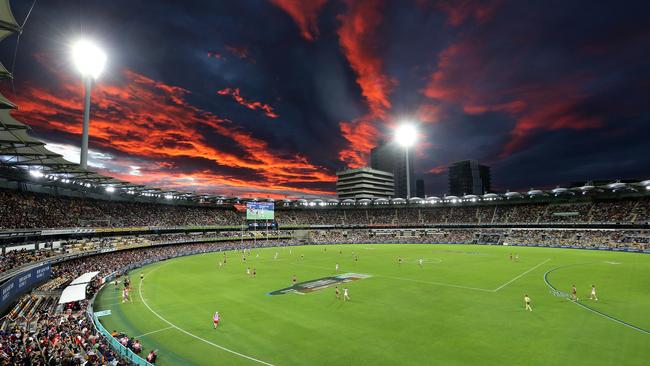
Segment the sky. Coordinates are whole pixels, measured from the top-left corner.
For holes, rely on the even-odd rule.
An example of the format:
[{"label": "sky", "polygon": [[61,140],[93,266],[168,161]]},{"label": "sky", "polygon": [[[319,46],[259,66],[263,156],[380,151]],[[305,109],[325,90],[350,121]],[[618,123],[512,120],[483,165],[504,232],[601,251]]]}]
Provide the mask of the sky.
[{"label": "sky", "polygon": [[[4,82],[0,90],[20,107],[13,115],[33,128],[32,133],[71,161],[78,160],[81,128],[83,88],[81,78],[71,65],[70,48],[75,39],[94,39],[109,55],[105,71],[92,87],[90,169],[135,183],[194,192],[253,197],[307,197],[335,195],[336,171],[368,164],[369,150],[380,141],[392,139],[394,128],[405,120],[417,124],[419,133],[414,162],[416,178],[424,179],[428,196],[447,193],[447,165],[459,160],[475,159],[491,167],[494,191],[552,188],[579,181],[650,178],[650,159],[647,148],[650,134],[650,26],[647,2],[462,0],[330,0],[152,1],[38,0],[25,26],[16,55],[13,86]],[[0,43],[0,60],[10,68],[16,43],[15,35]],[[22,24],[32,1],[11,1],[16,19]]]}]

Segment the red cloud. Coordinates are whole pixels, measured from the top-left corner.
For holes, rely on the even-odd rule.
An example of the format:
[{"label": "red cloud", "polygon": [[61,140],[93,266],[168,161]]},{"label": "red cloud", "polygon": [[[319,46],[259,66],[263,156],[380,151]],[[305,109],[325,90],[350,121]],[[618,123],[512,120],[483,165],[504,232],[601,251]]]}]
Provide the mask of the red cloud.
[{"label": "red cloud", "polygon": [[264,111],[265,115],[271,118],[278,118],[279,116],[274,112],[272,107],[267,104],[264,104],[260,102],[247,100],[240,95],[240,88],[226,88],[221,90],[217,91],[217,94],[222,95],[230,95],[237,103],[246,107],[252,110],[260,109]]},{"label": "red cloud", "polygon": [[309,41],[314,41],[318,36],[319,32],[317,22],[318,13],[327,0],[270,0],[271,3],[283,10],[291,16],[300,29],[300,33],[303,38]]},{"label": "red cloud", "polygon": [[374,124],[366,119],[361,119],[351,122],[341,121],[339,126],[344,138],[348,140],[350,144],[350,148],[344,149],[339,152],[339,159],[344,162],[351,168],[357,168],[366,165],[369,151],[376,145],[375,143],[379,134]]},{"label": "red cloud", "polygon": [[349,141],[349,146],[343,150],[339,152],[339,157],[351,167],[363,166],[367,160],[368,149],[375,146],[378,135],[378,131],[373,122],[386,119],[388,110],[392,107],[388,95],[397,82],[385,75],[383,61],[376,53],[376,31],[382,20],[382,0],[358,1],[347,0],[347,12],[339,17],[341,24],[338,30],[339,41],[344,55],[357,76],[356,80],[367,103],[369,111],[367,115],[354,122],[341,122],[340,127],[344,137]]},{"label": "red cloud", "polygon": [[509,74],[496,75],[484,63],[485,58],[481,54],[481,45],[465,41],[453,44],[439,54],[438,68],[432,75],[426,88],[422,91],[424,95],[438,103],[452,103],[461,106],[466,114],[480,114],[488,112],[500,112],[512,116],[516,122],[508,141],[502,150],[501,157],[507,156],[525,147],[531,135],[538,130],[575,129],[597,128],[601,126],[601,118],[582,114],[578,108],[587,96],[578,89],[585,80],[579,77],[568,77],[561,80],[538,84],[522,84],[514,88],[501,87]]},{"label": "red cloud", "polygon": [[[204,159],[215,163],[215,172],[202,173],[205,180],[225,191],[245,187],[259,187],[259,191],[278,191],[315,194],[332,194],[327,191],[291,187],[287,184],[332,182],[337,179],[325,169],[312,164],[304,156],[282,154],[272,150],[265,141],[258,139],[242,129],[234,123],[191,105],[184,98],[188,91],[182,88],[165,84],[129,70],[124,70],[121,74],[122,81],[112,82],[103,80],[93,88],[90,132],[93,148],[109,148],[127,155],[153,161],[161,161],[178,158]],[[53,88],[40,87],[29,83],[19,86],[19,92],[15,99],[20,109],[15,113],[17,118],[43,132],[63,132],[77,135],[81,133],[81,120],[82,92],[81,83],[66,78],[59,72],[52,75],[57,79]],[[232,153],[212,144],[204,136],[207,129],[228,139],[244,153]],[[251,180],[218,174],[218,165],[241,170],[248,175],[252,171],[256,177]],[[138,178],[130,175],[121,178],[147,183],[157,175],[151,172]],[[178,175],[173,172],[164,174]]]},{"label": "red cloud", "polygon": [[455,26],[459,26],[467,19],[471,18],[480,23],[485,22],[492,18],[493,14],[502,2],[501,0],[491,1],[463,0],[439,0],[436,5],[441,10],[447,14],[448,18],[448,24]]}]

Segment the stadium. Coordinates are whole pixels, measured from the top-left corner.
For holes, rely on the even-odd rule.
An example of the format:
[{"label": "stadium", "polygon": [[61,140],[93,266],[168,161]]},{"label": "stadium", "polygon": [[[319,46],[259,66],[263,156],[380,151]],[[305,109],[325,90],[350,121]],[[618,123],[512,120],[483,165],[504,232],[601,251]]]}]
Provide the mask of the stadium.
[{"label": "stadium", "polygon": [[[398,181],[398,172],[377,173],[375,187],[344,174],[371,176],[376,170],[351,166],[347,173],[340,173],[338,194],[283,195],[272,199],[257,183],[238,183],[241,195],[129,180],[129,176],[96,164],[98,154],[88,149],[90,82],[102,71],[86,59],[84,136],[78,164],[33,134],[40,122],[32,126],[17,104],[0,93],[0,365],[646,365],[650,357],[650,179],[595,179],[554,187],[438,195],[412,195],[409,148],[415,144],[417,132],[410,131],[401,168],[406,183]],[[0,39],[25,32],[27,20],[17,23],[8,0],[0,1]],[[11,82],[14,76],[0,63],[0,82]],[[291,171],[296,182],[307,182],[302,190],[319,192],[311,183]],[[318,34],[308,27],[299,36],[303,41]],[[306,158],[299,157],[300,171],[308,170]],[[259,104],[248,104],[247,109],[260,110]],[[390,195],[382,179],[390,179]],[[268,118],[278,115],[264,107]],[[130,177],[140,179],[140,167]],[[284,1],[270,2],[283,9]],[[109,139],[107,144],[118,146],[120,142]],[[173,164],[168,172],[183,168]]]}]

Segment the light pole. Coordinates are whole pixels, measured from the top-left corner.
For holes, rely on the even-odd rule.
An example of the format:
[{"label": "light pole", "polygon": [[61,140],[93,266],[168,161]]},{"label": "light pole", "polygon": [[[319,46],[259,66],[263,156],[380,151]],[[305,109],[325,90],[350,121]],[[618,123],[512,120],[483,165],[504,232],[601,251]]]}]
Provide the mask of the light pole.
[{"label": "light pole", "polygon": [[404,147],[406,163],[405,164],[406,170],[407,200],[411,198],[410,180],[409,157],[409,147],[413,146],[416,140],[417,134],[416,130],[414,126],[410,124],[401,124],[397,129],[395,134],[395,138],[398,144]]},{"label": "light pole", "polygon": [[97,79],[103,70],[106,62],[106,55],[100,48],[88,41],[82,40],[75,43],[72,48],[72,58],[75,65],[83,79],[85,92],[81,151],[80,156],[80,165],[82,169],[87,169],[88,149],[89,122],[90,112],[90,103],[92,80]]}]

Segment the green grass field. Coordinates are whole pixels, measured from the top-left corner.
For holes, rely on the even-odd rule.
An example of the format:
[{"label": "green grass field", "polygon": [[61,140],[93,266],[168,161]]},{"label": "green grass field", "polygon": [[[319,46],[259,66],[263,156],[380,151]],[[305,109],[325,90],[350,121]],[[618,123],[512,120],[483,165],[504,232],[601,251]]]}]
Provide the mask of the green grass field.
[{"label": "green grass field", "polygon": [[[218,265],[224,253],[203,254],[161,262],[131,272],[133,303],[119,304],[121,292],[107,285],[96,299],[95,311],[111,309],[112,315],[100,318],[109,331],[116,329],[141,339],[147,353],[152,347],[159,350],[159,365],[452,365],[648,365],[650,355],[650,255],[563,249],[505,247],[466,245],[364,245],[360,244],[256,249],[244,264],[240,252],[228,252],[228,263],[222,269]],[[301,282],[335,275],[335,263],[341,266],[339,273],[367,274],[372,277],[338,285],[350,289],[351,302],[336,300],[333,287],[305,294],[290,293],[272,296],[266,294],[290,286],[293,273]],[[553,293],[544,278],[545,273],[554,269],[547,277],[548,282],[561,291],[569,292],[573,283],[577,284],[581,306]],[[212,315],[217,309],[223,318],[217,330],[212,327]],[[597,285],[599,301],[587,300],[592,283]],[[532,298],[533,312],[524,311],[524,292]],[[256,279],[245,275],[248,266],[257,270]],[[509,261],[508,254],[519,253],[520,261]],[[422,268],[417,263],[418,257],[425,259]],[[353,261],[353,251],[358,255],[358,262]],[[398,264],[397,257],[404,257],[404,263]]]}]

